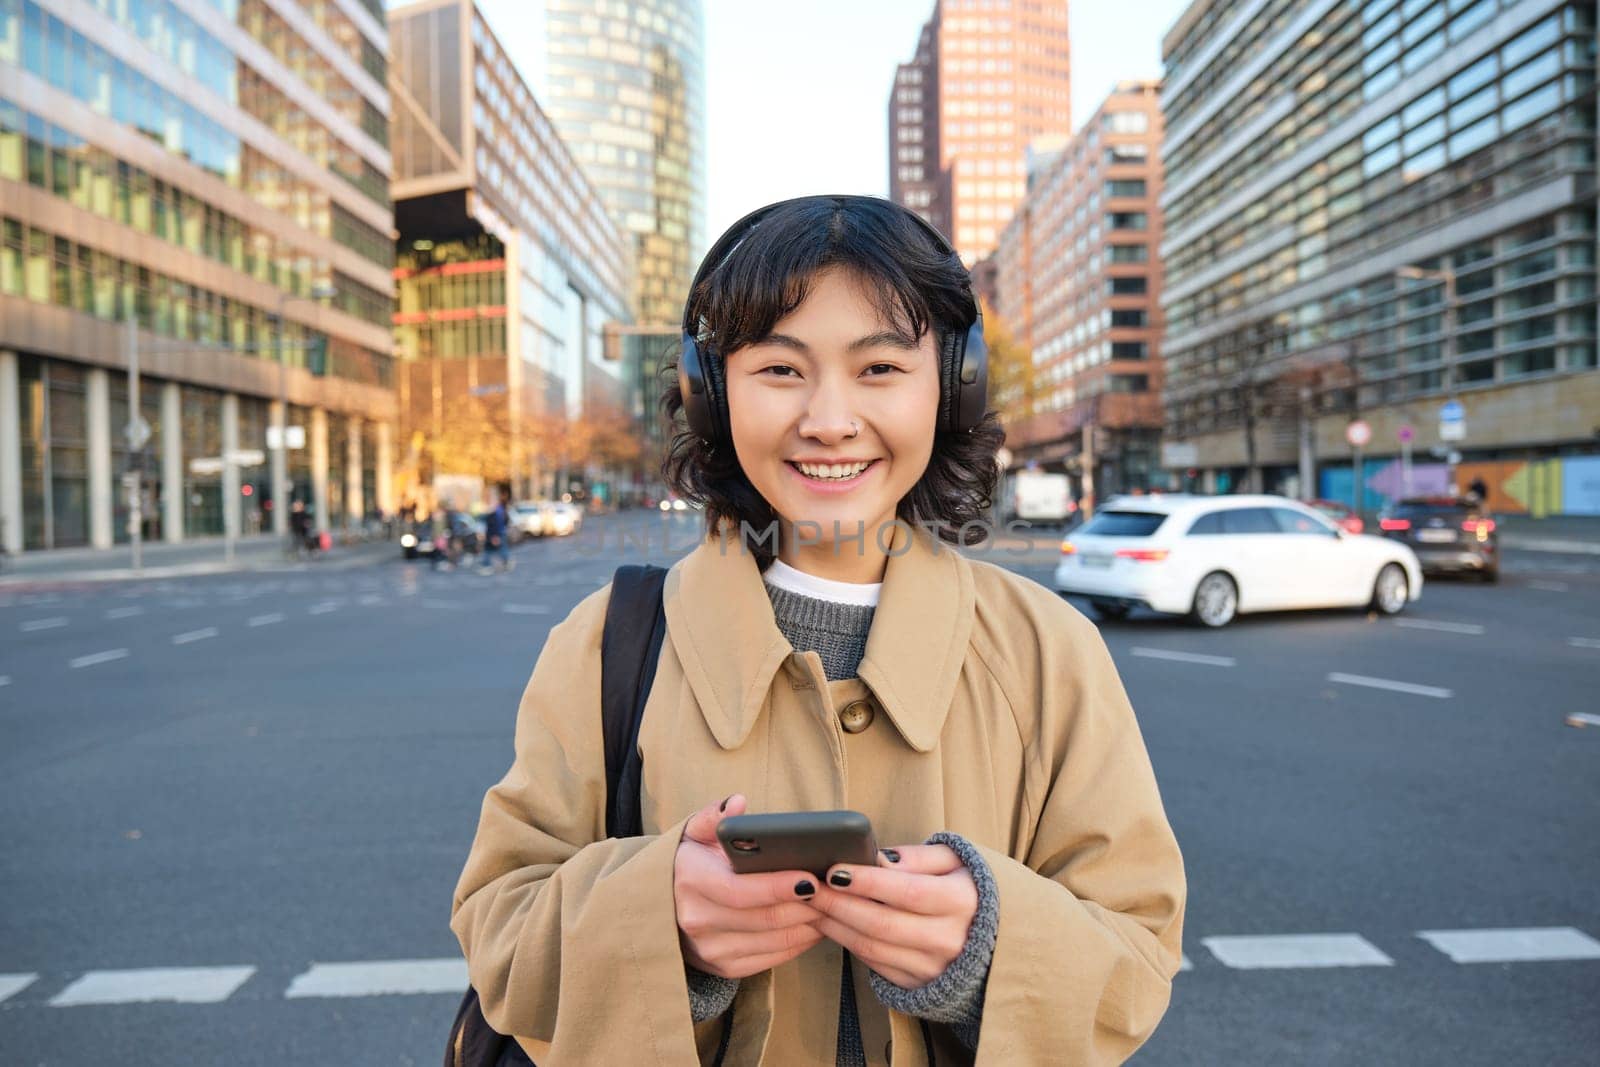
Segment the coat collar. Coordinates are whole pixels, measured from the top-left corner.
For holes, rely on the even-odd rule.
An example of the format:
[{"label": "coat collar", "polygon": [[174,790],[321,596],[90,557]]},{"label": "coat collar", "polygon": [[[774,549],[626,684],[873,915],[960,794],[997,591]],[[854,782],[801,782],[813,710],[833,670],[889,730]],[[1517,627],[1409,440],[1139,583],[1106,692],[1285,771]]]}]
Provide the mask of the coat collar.
[{"label": "coat collar", "polygon": [[[934,749],[953,696],[976,614],[971,564],[953,547],[903,523],[895,528],[882,589],[858,674],[908,743],[920,753]],[[714,737],[725,750],[744,742],[766,702],[775,672],[795,651],[778,628],[755,559],[731,533],[710,534],[697,548],[670,569],[664,591],[668,631],[673,648]]]}]

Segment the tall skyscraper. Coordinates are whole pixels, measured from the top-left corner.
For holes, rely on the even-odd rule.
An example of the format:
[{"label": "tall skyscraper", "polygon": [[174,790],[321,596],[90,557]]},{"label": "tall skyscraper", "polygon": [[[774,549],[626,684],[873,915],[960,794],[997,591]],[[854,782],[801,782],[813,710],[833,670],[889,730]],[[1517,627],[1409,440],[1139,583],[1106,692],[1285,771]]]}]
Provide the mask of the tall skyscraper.
[{"label": "tall skyscraper", "polygon": [[[1279,5],[1274,19],[1255,17],[1245,0],[1202,0],[1191,5],[1165,39],[1166,189],[1167,435],[1181,446],[1174,465],[1200,469],[1205,485],[1224,490],[1243,484],[1353,502],[1357,492],[1369,510],[1398,495],[1442,493],[1484,479],[1493,509],[1600,513],[1600,379],[1596,350],[1596,6],[1570,0],[1295,2]],[[1371,430],[1363,469],[1355,473],[1346,427],[1359,419]]]},{"label": "tall skyscraper", "polygon": [[[0,538],[9,551],[81,545],[108,546],[132,536],[131,505],[139,503],[141,538],[177,541],[199,534],[282,529],[290,497],[310,505],[317,525],[334,530],[390,504],[387,494],[395,408],[391,357],[392,263],[386,33],[378,0],[299,5],[263,0],[0,0]],[[135,337],[141,371],[136,402],[128,370]],[[286,449],[269,433],[287,421]]]},{"label": "tall skyscraper", "polygon": [[639,322],[679,322],[695,266],[706,244],[705,34],[701,0],[545,0],[548,61],[546,111],[603,198],[613,218],[635,238],[637,271],[633,302]]},{"label": "tall skyscraper", "polygon": [[1026,153],[1031,142],[1058,143],[1071,134],[1067,6],[1064,0],[939,0],[922,30],[913,60],[898,67],[889,110],[891,198],[921,212],[948,234],[969,265],[990,252],[1026,190]]},{"label": "tall skyscraper", "polygon": [[568,453],[550,435],[552,429],[604,409],[627,410],[635,405],[616,367],[603,360],[603,324],[629,321],[630,286],[634,276],[633,241],[614,220],[473,0],[419,0],[388,11],[393,47],[392,91],[396,102],[394,197],[400,249],[394,278],[400,303],[395,316],[401,416],[408,444],[402,474],[425,497],[452,474],[511,482],[517,497],[559,494],[586,457]]},{"label": "tall skyscraper", "polygon": [[1038,160],[1025,201],[1004,231],[995,254],[995,313],[1032,357],[1036,382],[1036,414],[1008,428],[1007,444],[1016,465],[1031,463],[1073,474],[1098,497],[1135,489],[1163,488],[1168,481],[1157,464],[1162,412],[1160,209],[1162,120],[1157,82],[1120,82],[1092,117],[1058,154]]}]

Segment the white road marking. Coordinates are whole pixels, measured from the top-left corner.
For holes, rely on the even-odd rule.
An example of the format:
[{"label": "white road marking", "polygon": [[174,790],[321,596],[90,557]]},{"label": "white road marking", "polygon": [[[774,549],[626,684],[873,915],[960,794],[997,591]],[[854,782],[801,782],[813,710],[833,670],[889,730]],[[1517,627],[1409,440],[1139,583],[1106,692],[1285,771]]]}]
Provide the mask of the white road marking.
[{"label": "white road marking", "polygon": [[1181,954],[1180,959],[1180,972],[1184,972],[1193,970],[1193,966],[1192,962],[1186,954]]},{"label": "white road marking", "polygon": [[1485,627],[1479,624],[1461,623],[1416,619],[1397,619],[1394,624],[1399,627],[1413,629],[1472,635],[1484,635]]},{"label": "white road marking", "polygon": [[1145,647],[1134,647],[1130,651],[1133,656],[1147,658],[1222,667],[1234,667],[1237,661],[1232,657],[1209,655]]},{"label": "white road marking", "polygon": [[1600,649],[1600,639],[1595,638],[1575,637],[1569,637],[1568,644],[1573,647],[1592,649]]},{"label": "white road marking", "polygon": [[130,654],[127,648],[119,648],[78,657],[69,661],[69,668],[78,669],[118,660],[125,658]]},{"label": "white road marking", "polygon": [[336,602],[324,602],[312,606],[308,609],[308,613],[314,615],[319,615],[329,613],[337,609],[340,605]]},{"label": "white road marking", "polygon": [[433,609],[462,610],[463,605],[456,602],[425,598],[420,601],[422,607]]},{"label": "white road marking", "polygon": [[1386,679],[1334,672],[1327,676],[1328,682],[1379,689],[1447,700],[1453,696],[1453,690]]},{"label": "white road marking", "polygon": [[11,682],[11,677],[8,675],[0,676],[0,687],[10,686]]},{"label": "white road marking", "polygon": [[39,977],[34,973],[12,973],[10,974],[0,974],[0,1002],[3,1002],[33,983]]},{"label": "white road marking", "polygon": [[1576,712],[1566,716],[1566,722],[1570,725],[1585,725],[1600,726],[1600,715],[1586,713]]},{"label": "white road marking", "polygon": [[1304,934],[1298,935],[1203,937],[1202,942],[1221,963],[1234,969],[1276,969],[1375,966],[1392,966],[1394,961],[1358,934]]},{"label": "white road marking", "polygon": [[142,615],[145,610],[141,607],[133,606],[129,607],[114,608],[106,611],[104,616],[107,620],[128,618]]},{"label": "white road marking", "polygon": [[247,625],[251,628],[284,622],[285,617],[283,613],[269,613],[251,617],[248,621]]},{"label": "white road marking", "polygon": [[157,1002],[200,1003],[218,1003],[225,1000],[256,972],[252,965],[186,968],[155,968],[91,971],[75,981],[48,1002],[53,1007]]},{"label": "white road marking", "polygon": [[20,624],[21,631],[26,633],[35,632],[66,627],[70,621],[64,617],[47,618],[25,621]]},{"label": "white road marking", "polygon": [[173,645],[182,645],[216,637],[220,634],[216,627],[207,627],[174,635],[171,639]]},{"label": "white road marking", "polygon": [[330,997],[357,997],[378,995],[459,993],[469,985],[466,962],[460,958],[406,960],[313,964],[310,969],[294,978],[285,994],[285,998]]},{"label": "white road marking", "polygon": [[501,607],[504,613],[518,615],[531,615],[548,613],[550,609],[544,605],[520,604],[505,604]]},{"label": "white road marking", "polygon": [[1572,927],[1547,928],[1423,931],[1416,935],[1460,964],[1600,959],[1600,941]]},{"label": "white road marking", "polygon": [[384,602],[384,597],[373,594],[368,594],[360,597],[358,601],[361,605],[370,606],[379,605]]},{"label": "white road marking", "polygon": [[1528,584],[1532,588],[1548,591],[1561,592],[1569,591],[1570,587],[1568,583],[1556,581],[1540,580],[1531,580]]}]

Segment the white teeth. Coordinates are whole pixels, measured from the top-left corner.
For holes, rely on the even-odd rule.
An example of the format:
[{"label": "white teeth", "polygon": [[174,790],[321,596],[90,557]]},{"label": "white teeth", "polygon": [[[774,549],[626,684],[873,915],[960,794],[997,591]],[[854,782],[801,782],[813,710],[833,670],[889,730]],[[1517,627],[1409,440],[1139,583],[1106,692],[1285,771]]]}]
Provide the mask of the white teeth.
[{"label": "white teeth", "polygon": [[856,476],[869,466],[869,463],[814,465],[816,464],[796,464],[803,473],[809,477],[824,479],[844,479]]}]

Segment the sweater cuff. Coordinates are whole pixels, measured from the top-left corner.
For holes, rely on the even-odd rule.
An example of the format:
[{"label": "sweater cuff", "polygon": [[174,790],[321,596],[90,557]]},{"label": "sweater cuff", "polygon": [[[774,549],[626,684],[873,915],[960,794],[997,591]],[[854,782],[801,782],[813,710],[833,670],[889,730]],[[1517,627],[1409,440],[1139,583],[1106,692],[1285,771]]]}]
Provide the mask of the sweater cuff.
[{"label": "sweater cuff", "polygon": [[739,980],[708,974],[686,964],[686,977],[692,1022],[697,1024],[722,1016],[733,1003],[740,986]]},{"label": "sweater cuff", "polygon": [[998,894],[991,870],[979,852],[961,836],[946,831],[931,835],[926,844],[944,844],[955,852],[973,879],[979,898],[964,948],[941,975],[922,987],[904,989],[869,969],[869,981],[876,997],[890,1010],[951,1026],[959,1040],[970,1050],[977,1046],[988,974],[994,953],[998,928]]}]

